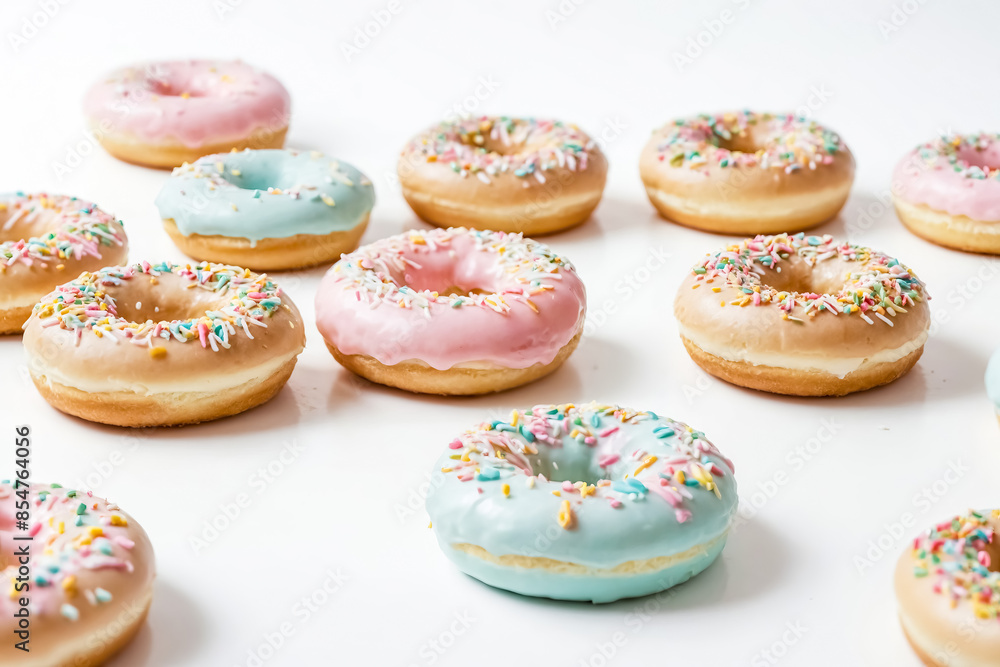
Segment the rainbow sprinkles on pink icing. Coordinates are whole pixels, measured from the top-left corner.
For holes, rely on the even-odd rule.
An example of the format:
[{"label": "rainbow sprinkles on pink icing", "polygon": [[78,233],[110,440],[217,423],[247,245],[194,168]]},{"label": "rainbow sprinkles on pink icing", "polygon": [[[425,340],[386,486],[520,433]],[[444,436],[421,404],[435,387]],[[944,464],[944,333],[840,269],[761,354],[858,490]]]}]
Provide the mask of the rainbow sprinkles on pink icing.
[{"label": "rainbow sprinkles on pink icing", "polygon": [[910,203],[925,205],[936,211],[941,211],[953,216],[965,216],[981,222],[1000,222],[1000,134],[981,133],[966,135],[953,134],[939,137],[917,147],[905,156],[897,166],[893,176],[893,194]]},{"label": "rainbow sprinkles on pink icing", "polygon": [[[95,497],[89,492],[66,489],[57,484],[47,485],[31,485],[28,496],[31,503],[32,522],[27,532],[33,539],[30,588],[32,613],[38,615],[59,614],[70,621],[76,621],[87,607],[111,603],[113,593],[101,588],[77,590],[77,575],[84,570],[118,570],[130,574],[134,569],[131,552],[135,544],[126,534],[127,519],[116,505]],[[0,484],[0,507],[9,507],[10,511],[0,515],[0,533],[11,531],[14,525],[13,503],[17,498],[10,480],[2,480]],[[51,520],[61,514],[72,514],[76,517],[73,526]],[[0,609],[13,610],[14,596],[0,596]]]},{"label": "rainbow sprinkles on pink icing", "polygon": [[48,211],[55,212],[55,217],[47,226],[52,230],[44,235],[0,243],[0,273],[8,266],[18,263],[30,265],[36,262],[47,263],[73,258],[78,259],[85,256],[101,257],[101,246],[122,245],[125,241],[124,235],[113,225],[116,221],[114,217],[100,210],[94,204],[69,196],[40,194],[26,194],[19,192],[8,196],[0,195],[0,210],[7,216],[2,228],[6,229],[19,222],[31,222],[35,217]]},{"label": "rainbow sprinkles on pink icing", "polygon": [[917,147],[916,153],[927,166],[936,166],[943,161],[946,168],[963,178],[978,180],[992,179],[1000,181],[1000,165],[972,164],[969,158],[969,152],[982,153],[993,149],[996,142],[1000,141],[1000,135],[987,133],[960,135],[956,134],[939,137]]},{"label": "rainbow sprinkles on pink icing", "polygon": [[586,309],[586,290],[571,263],[543,244],[516,234],[459,228],[416,230],[374,242],[342,257],[323,278],[316,299],[316,325],[328,343],[347,355],[367,355],[388,366],[416,360],[442,371],[462,365],[484,363],[512,369],[553,362],[560,350],[580,334]]},{"label": "rainbow sprinkles on pink icing", "polygon": [[131,134],[143,141],[157,143],[177,142],[191,148],[244,139],[256,132],[275,132],[287,128],[290,115],[290,96],[280,82],[269,74],[240,61],[215,61],[188,60],[159,62],[117,70],[92,86],[84,98],[84,110],[96,132],[110,134]]},{"label": "rainbow sprinkles on pink icing", "polygon": [[[695,170],[711,167],[759,167],[763,169],[781,169],[788,173],[832,163],[836,154],[845,148],[838,135],[813,121],[789,114],[760,114],[748,111],[714,115],[702,114],[689,118],[676,120],[660,130],[665,136],[658,145],[658,159],[676,167],[684,167]],[[754,128],[767,132],[767,140],[758,150],[751,152],[729,150],[724,144]]]},{"label": "rainbow sprinkles on pink icing", "polygon": [[[39,319],[43,327],[57,326],[75,333],[78,340],[86,333],[118,343],[123,341],[155,349],[157,343],[198,341],[201,346],[217,351],[230,348],[230,337],[241,334],[253,339],[252,327],[267,327],[266,321],[281,305],[281,289],[264,274],[258,275],[244,269],[208,263],[177,265],[167,262],[153,265],[143,262],[125,267],[109,267],[97,272],[84,273],[77,279],[59,287],[34,306],[33,315]],[[156,278],[164,274],[172,274],[184,279],[194,288],[215,292],[230,300],[216,309],[207,310],[203,316],[184,320],[134,322],[118,316],[115,299],[106,290],[140,277]]]},{"label": "rainbow sprinkles on pink icing", "polygon": [[[895,259],[871,249],[846,243],[836,243],[831,236],[807,236],[800,233],[793,235],[757,236],[708,255],[691,269],[696,281],[692,287],[710,286],[716,292],[723,284],[733,287],[742,294],[727,303],[733,306],[760,306],[775,305],[783,311],[783,320],[802,321],[791,313],[811,317],[823,313],[851,315],[856,314],[872,325],[876,318],[893,327],[892,317],[926,298],[924,285],[908,268]],[[843,289],[834,294],[822,294],[779,290],[766,284],[766,270],[780,270],[780,263],[795,254],[813,264],[834,258],[857,263],[860,270],[849,272]]]},{"label": "rainbow sprinkles on pink icing", "polygon": [[[486,308],[499,313],[509,312],[512,302],[524,303],[537,312],[537,308],[531,297],[554,289],[554,282],[562,280],[561,271],[575,270],[569,261],[551,251],[548,247],[517,234],[456,228],[411,232],[377,241],[343,257],[331,270],[334,278],[351,286],[359,301],[364,300],[373,307],[388,304],[416,310],[430,318],[433,304],[456,308],[467,307]],[[415,245],[433,249],[449,246],[456,237],[472,239],[478,250],[496,255],[506,274],[517,286],[509,286],[495,293],[481,294],[442,294],[431,289],[416,290],[399,282],[398,277],[412,267],[421,268],[408,256]]]},{"label": "rainbow sprinkles on pink icing", "polygon": [[[955,517],[934,527],[914,540],[912,547],[915,563],[913,571],[916,578],[931,577],[934,581],[933,589],[938,594],[947,597],[954,606],[960,603],[970,603],[976,618],[1000,620],[1000,572],[989,570],[992,564],[988,547],[996,544],[997,536],[988,523],[988,514],[970,510],[968,514]],[[994,518],[1000,518],[1000,511],[992,511]]]},{"label": "rainbow sprinkles on pink icing", "polygon": [[[595,143],[575,126],[558,121],[529,118],[484,117],[443,122],[414,138],[405,149],[429,163],[441,163],[462,177],[472,175],[488,185],[495,178],[511,175],[523,180],[526,187],[533,181],[544,184],[546,180],[545,173],[557,168],[565,168],[571,171],[584,171],[588,164],[588,150],[595,148]],[[487,139],[518,150],[508,153],[486,149]]]}]

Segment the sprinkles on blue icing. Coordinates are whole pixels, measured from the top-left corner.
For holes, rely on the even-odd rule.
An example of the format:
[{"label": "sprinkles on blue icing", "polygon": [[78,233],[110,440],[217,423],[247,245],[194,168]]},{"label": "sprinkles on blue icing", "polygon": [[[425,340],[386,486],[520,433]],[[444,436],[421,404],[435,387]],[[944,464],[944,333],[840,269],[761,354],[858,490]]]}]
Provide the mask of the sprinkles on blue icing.
[{"label": "sprinkles on blue icing", "polygon": [[156,199],[156,204],[163,219],[172,219],[182,234],[216,235],[248,239],[252,244],[268,238],[285,238],[301,234],[323,235],[353,229],[366,221],[376,201],[371,181],[353,166],[318,153],[273,149],[247,151],[207,156],[175,169]]},{"label": "sprinkles on blue icing", "polygon": [[[602,602],[655,592],[680,583],[707,567],[721,550],[738,502],[732,464],[699,432],[682,423],[652,413],[593,403],[585,405],[539,406],[529,410],[514,410],[509,419],[486,422],[453,440],[438,464],[444,480],[433,488],[426,505],[442,549],[463,571],[489,584],[528,595]],[[532,565],[504,566],[501,558],[514,556],[567,563],[584,574]],[[665,562],[661,570],[620,573],[615,569],[633,561]]]}]

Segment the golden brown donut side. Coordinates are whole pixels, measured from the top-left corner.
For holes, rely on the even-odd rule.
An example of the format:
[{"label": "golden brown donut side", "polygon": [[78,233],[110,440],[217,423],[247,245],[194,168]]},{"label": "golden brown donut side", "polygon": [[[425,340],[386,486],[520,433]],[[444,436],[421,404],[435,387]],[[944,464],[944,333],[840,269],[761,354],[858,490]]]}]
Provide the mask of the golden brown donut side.
[{"label": "golden brown donut side", "polygon": [[[465,227],[537,235],[552,233],[578,225],[587,220],[602,198],[608,167],[607,159],[595,141],[574,126],[548,123],[541,139],[529,139],[527,144],[507,143],[493,136],[498,124],[510,122],[516,127],[531,120],[493,118],[446,123],[414,138],[402,151],[397,168],[404,197],[417,215],[430,224],[442,227]],[[470,150],[457,137],[467,138],[471,134],[479,141],[484,152],[454,156],[452,152]],[[563,145],[549,136],[549,131],[557,136],[568,135],[580,152],[563,154]],[[447,140],[429,138],[447,136]]]}]

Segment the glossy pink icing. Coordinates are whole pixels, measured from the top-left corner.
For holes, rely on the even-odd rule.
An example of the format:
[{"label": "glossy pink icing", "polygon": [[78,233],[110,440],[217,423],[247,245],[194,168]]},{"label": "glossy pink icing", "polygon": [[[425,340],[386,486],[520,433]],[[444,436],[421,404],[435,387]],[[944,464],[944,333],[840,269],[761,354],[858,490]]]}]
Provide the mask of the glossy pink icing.
[{"label": "glossy pink icing", "polygon": [[963,215],[981,222],[1000,222],[1000,141],[996,135],[981,134],[943,137],[922,145],[910,152],[896,167],[893,178],[893,192],[909,203],[921,204],[950,215]]},{"label": "glossy pink icing", "polygon": [[[379,241],[343,257],[324,277],[316,298],[317,325],[324,338],[343,353],[369,355],[387,366],[418,359],[441,371],[463,363],[486,362],[508,368],[524,368],[553,361],[561,347],[571,341],[582,325],[585,312],[585,287],[570,263],[541,244],[517,235],[452,228],[411,232]],[[443,291],[453,287],[485,293],[456,298]]]},{"label": "glossy pink icing", "polygon": [[159,143],[177,141],[192,149],[207,144],[241,139],[262,128],[275,132],[287,126],[290,115],[290,97],[278,79],[241,61],[208,61],[190,60],[161,62],[117,70],[90,88],[84,99],[84,110],[96,132],[130,134],[144,141]]},{"label": "glossy pink icing", "polygon": [[[137,571],[135,558],[147,558],[148,540],[139,526],[116,505],[87,492],[36,484],[27,487],[30,518],[28,531],[18,527],[15,518],[19,509],[17,490],[6,480],[0,484],[0,561],[8,566],[0,573],[4,594],[0,596],[1,629],[19,607],[18,597],[30,597],[32,614],[36,616],[59,615],[63,605],[70,604],[75,612],[85,613],[88,607],[97,604],[86,585],[89,580],[83,573],[105,571],[129,575]],[[18,573],[17,567],[21,562],[18,550],[25,547],[26,536],[31,536],[28,589],[22,589],[20,596],[7,596]],[[152,562],[141,566],[142,571],[139,584],[148,585],[152,578]],[[66,578],[80,581],[80,594],[67,590]],[[142,537],[142,549],[136,550],[136,539]]]}]

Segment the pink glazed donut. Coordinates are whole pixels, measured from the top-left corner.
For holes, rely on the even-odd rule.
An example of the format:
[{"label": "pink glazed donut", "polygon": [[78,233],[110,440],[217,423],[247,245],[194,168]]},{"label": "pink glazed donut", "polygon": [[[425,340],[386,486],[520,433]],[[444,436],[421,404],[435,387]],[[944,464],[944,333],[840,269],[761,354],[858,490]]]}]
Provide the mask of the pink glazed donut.
[{"label": "pink glazed donut", "polygon": [[91,129],[102,146],[115,157],[128,162],[157,168],[174,168],[203,156],[233,150],[279,148],[283,146],[290,116],[290,97],[282,84],[272,76],[243,62],[187,60],[151,63],[117,70],[92,86],[84,98],[84,110]]},{"label": "pink glazed donut", "polygon": [[947,135],[918,146],[901,161],[895,171],[893,181],[893,199],[899,218],[915,234],[940,245],[966,251],[1000,254],[1000,134],[984,134],[970,135]]},{"label": "pink glazed donut", "polygon": [[381,240],[343,256],[324,277],[316,298],[317,325],[334,357],[349,370],[371,381],[415,392],[451,395],[475,395],[508,389],[541,378],[558,368],[578,345],[586,310],[585,287],[570,262],[542,244],[518,234],[451,228],[409,232]]}]

